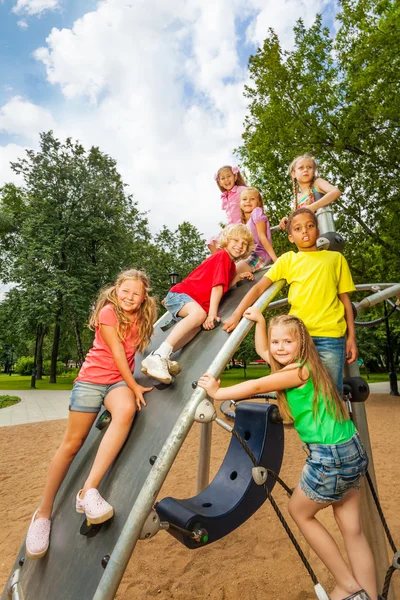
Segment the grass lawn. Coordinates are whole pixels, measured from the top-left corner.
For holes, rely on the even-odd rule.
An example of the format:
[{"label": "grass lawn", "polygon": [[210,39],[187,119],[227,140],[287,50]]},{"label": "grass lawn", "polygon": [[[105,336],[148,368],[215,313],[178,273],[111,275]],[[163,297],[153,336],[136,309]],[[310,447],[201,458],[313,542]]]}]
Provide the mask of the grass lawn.
[{"label": "grass lawn", "polygon": [[0,409],[10,406],[11,406],[21,401],[21,398],[17,396],[4,395],[0,395]]},{"label": "grass lawn", "polygon": [[[30,376],[23,376],[16,374],[10,376],[5,374],[0,374],[0,390],[30,390],[31,378]],[[41,390],[71,390],[73,382],[77,375],[75,374],[68,376],[57,376],[57,384],[50,384],[48,375],[42,378],[44,379],[36,381],[36,389]]]},{"label": "grass lawn", "polygon": [[[14,374],[10,376],[5,374],[0,374],[0,390],[30,390],[31,377]],[[41,390],[68,390],[72,389],[73,382],[76,377],[75,373],[68,376],[57,376],[57,384],[50,384],[48,375],[41,380],[36,380],[36,389]],[[224,371],[221,377],[221,383],[222,387],[230,386],[241,382],[245,380],[243,368],[237,368]],[[271,370],[265,365],[249,365],[246,369],[246,379],[253,379],[268,375]],[[363,368],[360,374],[370,383],[388,381],[389,377],[387,373],[370,373],[368,379]]]},{"label": "grass lawn", "polygon": [[[224,371],[221,377],[221,386],[225,387],[237,384],[245,380],[243,368],[237,368]],[[270,373],[270,369],[264,365],[251,365],[246,368],[246,380],[254,379],[268,375]],[[388,381],[389,377],[388,373],[369,373],[368,378],[365,373],[365,369],[362,368],[360,372],[361,376],[369,383],[374,383]],[[400,379],[399,373],[397,378]]]}]

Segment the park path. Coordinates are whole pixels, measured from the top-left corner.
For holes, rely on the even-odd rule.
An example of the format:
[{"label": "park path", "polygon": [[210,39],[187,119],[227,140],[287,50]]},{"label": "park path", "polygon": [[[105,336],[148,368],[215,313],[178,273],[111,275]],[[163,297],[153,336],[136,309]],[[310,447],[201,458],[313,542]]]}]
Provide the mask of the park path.
[{"label": "park path", "polygon": [[68,417],[68,411],[70,390],[1,390],[0,395],[5,395],[20,396],[21,402],[12,406],[4,408],[0,410],[0,426],[10,426],[28,423],[60,419],[64,419]]},{"label": "park path", "polygon": [[[16,390],[1,390],[0,395],[16,395],[21,397],[21,402],[15,405],[0,410],[0,427],[60,419],[64,419],[68,417],[68,411],[70,390],[24,390],[20,391]],[[389,393],[389,382],[371,383],[370,386],[371,393],[378,394],[382,394]]]}]

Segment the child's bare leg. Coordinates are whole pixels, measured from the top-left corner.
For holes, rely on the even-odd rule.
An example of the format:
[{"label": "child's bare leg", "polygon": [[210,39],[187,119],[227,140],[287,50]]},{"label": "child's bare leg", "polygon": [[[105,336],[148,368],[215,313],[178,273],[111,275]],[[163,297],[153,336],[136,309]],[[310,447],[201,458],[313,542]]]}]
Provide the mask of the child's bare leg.
[{"label": "child's bare leg", "polygon": [[297,485],[289,502],[288,508],[290,514],[298,526],[308,543],[332,574],[337,584],[330,596],[331,600],[340,600],[360,590],[360,586],[348,568],[342,556],[336,543],[330,534],[320,522],[314,517],[325,505],[320,504],[308,498],[301,489],[299,485]]},{"label": "child's bare leg", "polygon": [[252,272],[253,269],[252,269],[246,261],[242,260],[237,263],[236,264],[236,274],[239,275],[245,272]]},{"label": "child's bare leg", "polygon": [[119,452],[126,439],[129,432],[136,413],[136,404],[134,394],[130,388],[121,386],[108,393],[105,399],[105,405],[111,414],[112,418],[111,422],[106,431],[98,449],[93,465],[86,481],[85,481],[81,495],[81,499],[89,488],[93,488],[97,489],[105,473]]},{"label": "child's bare leg", "polygon": [[182,347],[194,338],[195,336],[200,330],[201,325],[207,317],[207,314],[203,308],[196,302],[189,302],[182,307],[178,314],[178,316],[183,318],[174,327],[168,336],[165,341],[171,345],[174,351],[175,351]]},{"label": "child's bare leg", "polygon": [[61,444],[53,458],[50,464],[47,476],[43,497],[37,513],[36,518],[45,518],[50,519],[55,497],[63,481],[74,458],[82,446],[98,413],[90,413],[74,411],[69,411],[68,425]]},{"label": "child's bare leg", "polygon": [[336,521],[343,537],[353,574],[358,583],[360,588],[365,590],[372,600],[377,600],[377,586],[375,568],[373,556],[367,540],[362,530],[361,522],[360,501],[361,494],[360,490],[352,488],[340,501],[333,504],[333,510]]}]

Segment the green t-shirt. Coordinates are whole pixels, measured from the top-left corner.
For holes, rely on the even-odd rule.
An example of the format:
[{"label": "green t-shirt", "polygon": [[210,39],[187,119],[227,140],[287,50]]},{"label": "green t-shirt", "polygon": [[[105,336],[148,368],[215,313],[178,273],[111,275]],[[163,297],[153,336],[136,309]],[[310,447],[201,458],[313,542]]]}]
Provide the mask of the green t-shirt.
[{"label": "green t-shirt", "polygon": [[350,420],[340,422],[330,415],[326,408],[325,404],[321,395],[319,395],[318,412],[314,420],[312,408],[314,395],[314,386],[311,376],[309,378],[304,386],[285,390],[288,404],[292,415],[294,419],[294,426],[303,442],[329,445],[342,443],[350,440],[356,430],[353,422]]}]

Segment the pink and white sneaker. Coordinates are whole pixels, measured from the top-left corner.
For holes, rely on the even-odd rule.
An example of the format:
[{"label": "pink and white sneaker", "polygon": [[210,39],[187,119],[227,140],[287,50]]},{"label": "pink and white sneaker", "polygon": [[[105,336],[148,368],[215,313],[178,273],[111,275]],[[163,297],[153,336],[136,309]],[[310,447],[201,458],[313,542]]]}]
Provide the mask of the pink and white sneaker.
[{"label": "pink and white sneaker", "polygon": [[91,487],[85,494],[83,499],[80,497],[82,490],[79,491],[76,497],[76,511],[83,514],[84,513],[89,521],[94,524],[102,523],[112,518],[114,511],[113,507],[103,499],[97,489]]},{"label": "pink and white sneaker", "polygon": [[32,518],[30,526],[29,526],[26,538],[26,550],[27,556],[31,559],[40,559],[45,555],[49,546],[49,541],[51,525],[50,519],[42,518],[35,519],[38,510],[37,508]]}]

